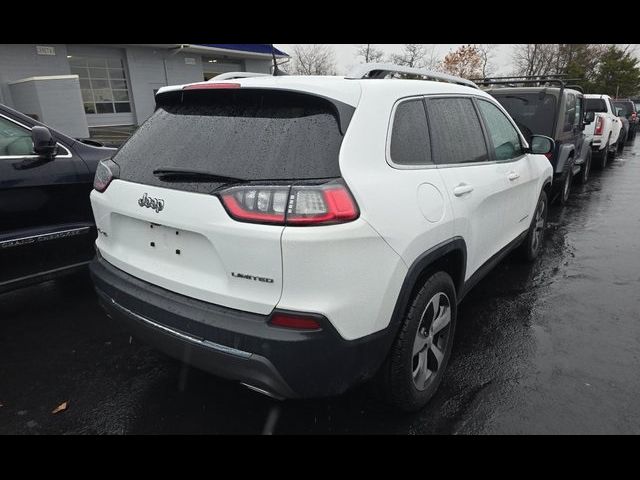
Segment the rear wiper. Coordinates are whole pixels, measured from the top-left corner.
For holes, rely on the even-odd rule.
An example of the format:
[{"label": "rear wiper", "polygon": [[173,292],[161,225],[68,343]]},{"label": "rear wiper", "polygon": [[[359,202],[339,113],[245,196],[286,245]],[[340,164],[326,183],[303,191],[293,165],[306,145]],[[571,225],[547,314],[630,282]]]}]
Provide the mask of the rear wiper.
[{"label": "rear wiper", "polygon": [[199,181],[230,182],[246,182],[247,180],[239,178],[221,175],[209,172],[190,169],[184,169],[165,167],[153,171],[154,175],[166,181],[185,179]]}]

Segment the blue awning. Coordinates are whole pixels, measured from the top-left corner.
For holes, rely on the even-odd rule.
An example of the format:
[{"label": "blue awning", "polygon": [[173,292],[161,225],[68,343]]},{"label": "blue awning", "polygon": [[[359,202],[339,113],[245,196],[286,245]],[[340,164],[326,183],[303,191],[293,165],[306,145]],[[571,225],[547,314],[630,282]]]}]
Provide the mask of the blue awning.
[{"label": "blue awning", "polygon": [[[272,55],[272,46],[269,44],[197,44],[197,45],[205,47],[217,48],[244,52],[262,54]],[[273,50],[277,56],[289,56],[288,54],[274,47]]]}]

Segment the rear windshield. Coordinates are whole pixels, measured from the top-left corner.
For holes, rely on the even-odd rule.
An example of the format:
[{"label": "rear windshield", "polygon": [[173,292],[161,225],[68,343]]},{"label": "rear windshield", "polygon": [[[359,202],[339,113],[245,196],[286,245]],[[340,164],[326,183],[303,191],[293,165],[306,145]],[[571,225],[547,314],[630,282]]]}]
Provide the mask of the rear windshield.
[{"label": "rear windshield", "polygon": [[604,99],[592,98],[586,98],[586,112],[605,113],[607,112],[606,104]]},{"label": "rear windshield", "polygon": [[633,106],[632,102],[626,101],[614,101],[613,103],[616,108],[618,108],[622,109],[622,111],[621,115],[626,117],[629,118],[633,112]]},{"label": "rear windshield", "polygon": [[250,181],[334,178],[340,176],[338,159],[343,137],[335,104],[323,98],[305,94],[267,90],[219,90],[174,92],[161,97],[156,111],[123,146],[113,159],[120,167],[122,179],[133,182],[194,191],[206,192],[217,186],[210,182],[160,179],[153,174],[153,170],[166,168],[195,170]]},{"label": "rear windshield", "polygon": [[553,128],[556,109],[556,100],[555,96],[541,92],[530,93],[520,93],[493,95],[496,99],[507,111],[519,127],[526,139],[530,141],[532,135],[543,135],[554,137],[552,130]]}]

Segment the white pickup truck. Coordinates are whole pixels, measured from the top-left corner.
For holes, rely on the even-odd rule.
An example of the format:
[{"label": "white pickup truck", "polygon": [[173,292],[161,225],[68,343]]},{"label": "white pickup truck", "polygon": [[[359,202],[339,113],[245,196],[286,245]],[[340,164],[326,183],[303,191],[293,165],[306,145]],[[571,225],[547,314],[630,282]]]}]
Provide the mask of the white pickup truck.
[{"label": "white pickup truck", "polygon": [[605,167],[609,159],[613,160],[617,154],[618,148],[618,143],[622,125],[621,120],[618,118],[616,109],[610,96],[597,94],[585,94],[586,103],[585,112],[588,113],[592,112],[596,115],[594,121],[587,125],[584,132],[587,138],[591,138],[591,142],[593,157],[595,164],[603,168]]}]

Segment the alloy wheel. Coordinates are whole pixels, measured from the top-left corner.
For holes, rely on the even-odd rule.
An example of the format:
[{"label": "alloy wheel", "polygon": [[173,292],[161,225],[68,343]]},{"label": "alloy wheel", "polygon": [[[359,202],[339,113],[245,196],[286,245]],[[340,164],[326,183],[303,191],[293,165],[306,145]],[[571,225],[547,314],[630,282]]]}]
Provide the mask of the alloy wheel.
[{"label": "alloy wheel", "polygon": [[544,232],[545,225],[546,221],[546,202],[544,198],[542,198],[539,203],[537,207],[534,219],[534,229],[532,237],[532,243],[531,247],[533,252],[536,252],[542,243]]},{"label": "alloy wheel", "polygon": [[412,363],[412,369],[413,381],[416,388],[421,391],[425,390],[433,380],[443,364],[450,333],[451,317],[451,305],[448,296],[442,292],[438,292],[429,301],[423,313],[417,330],[413,348]]}]

